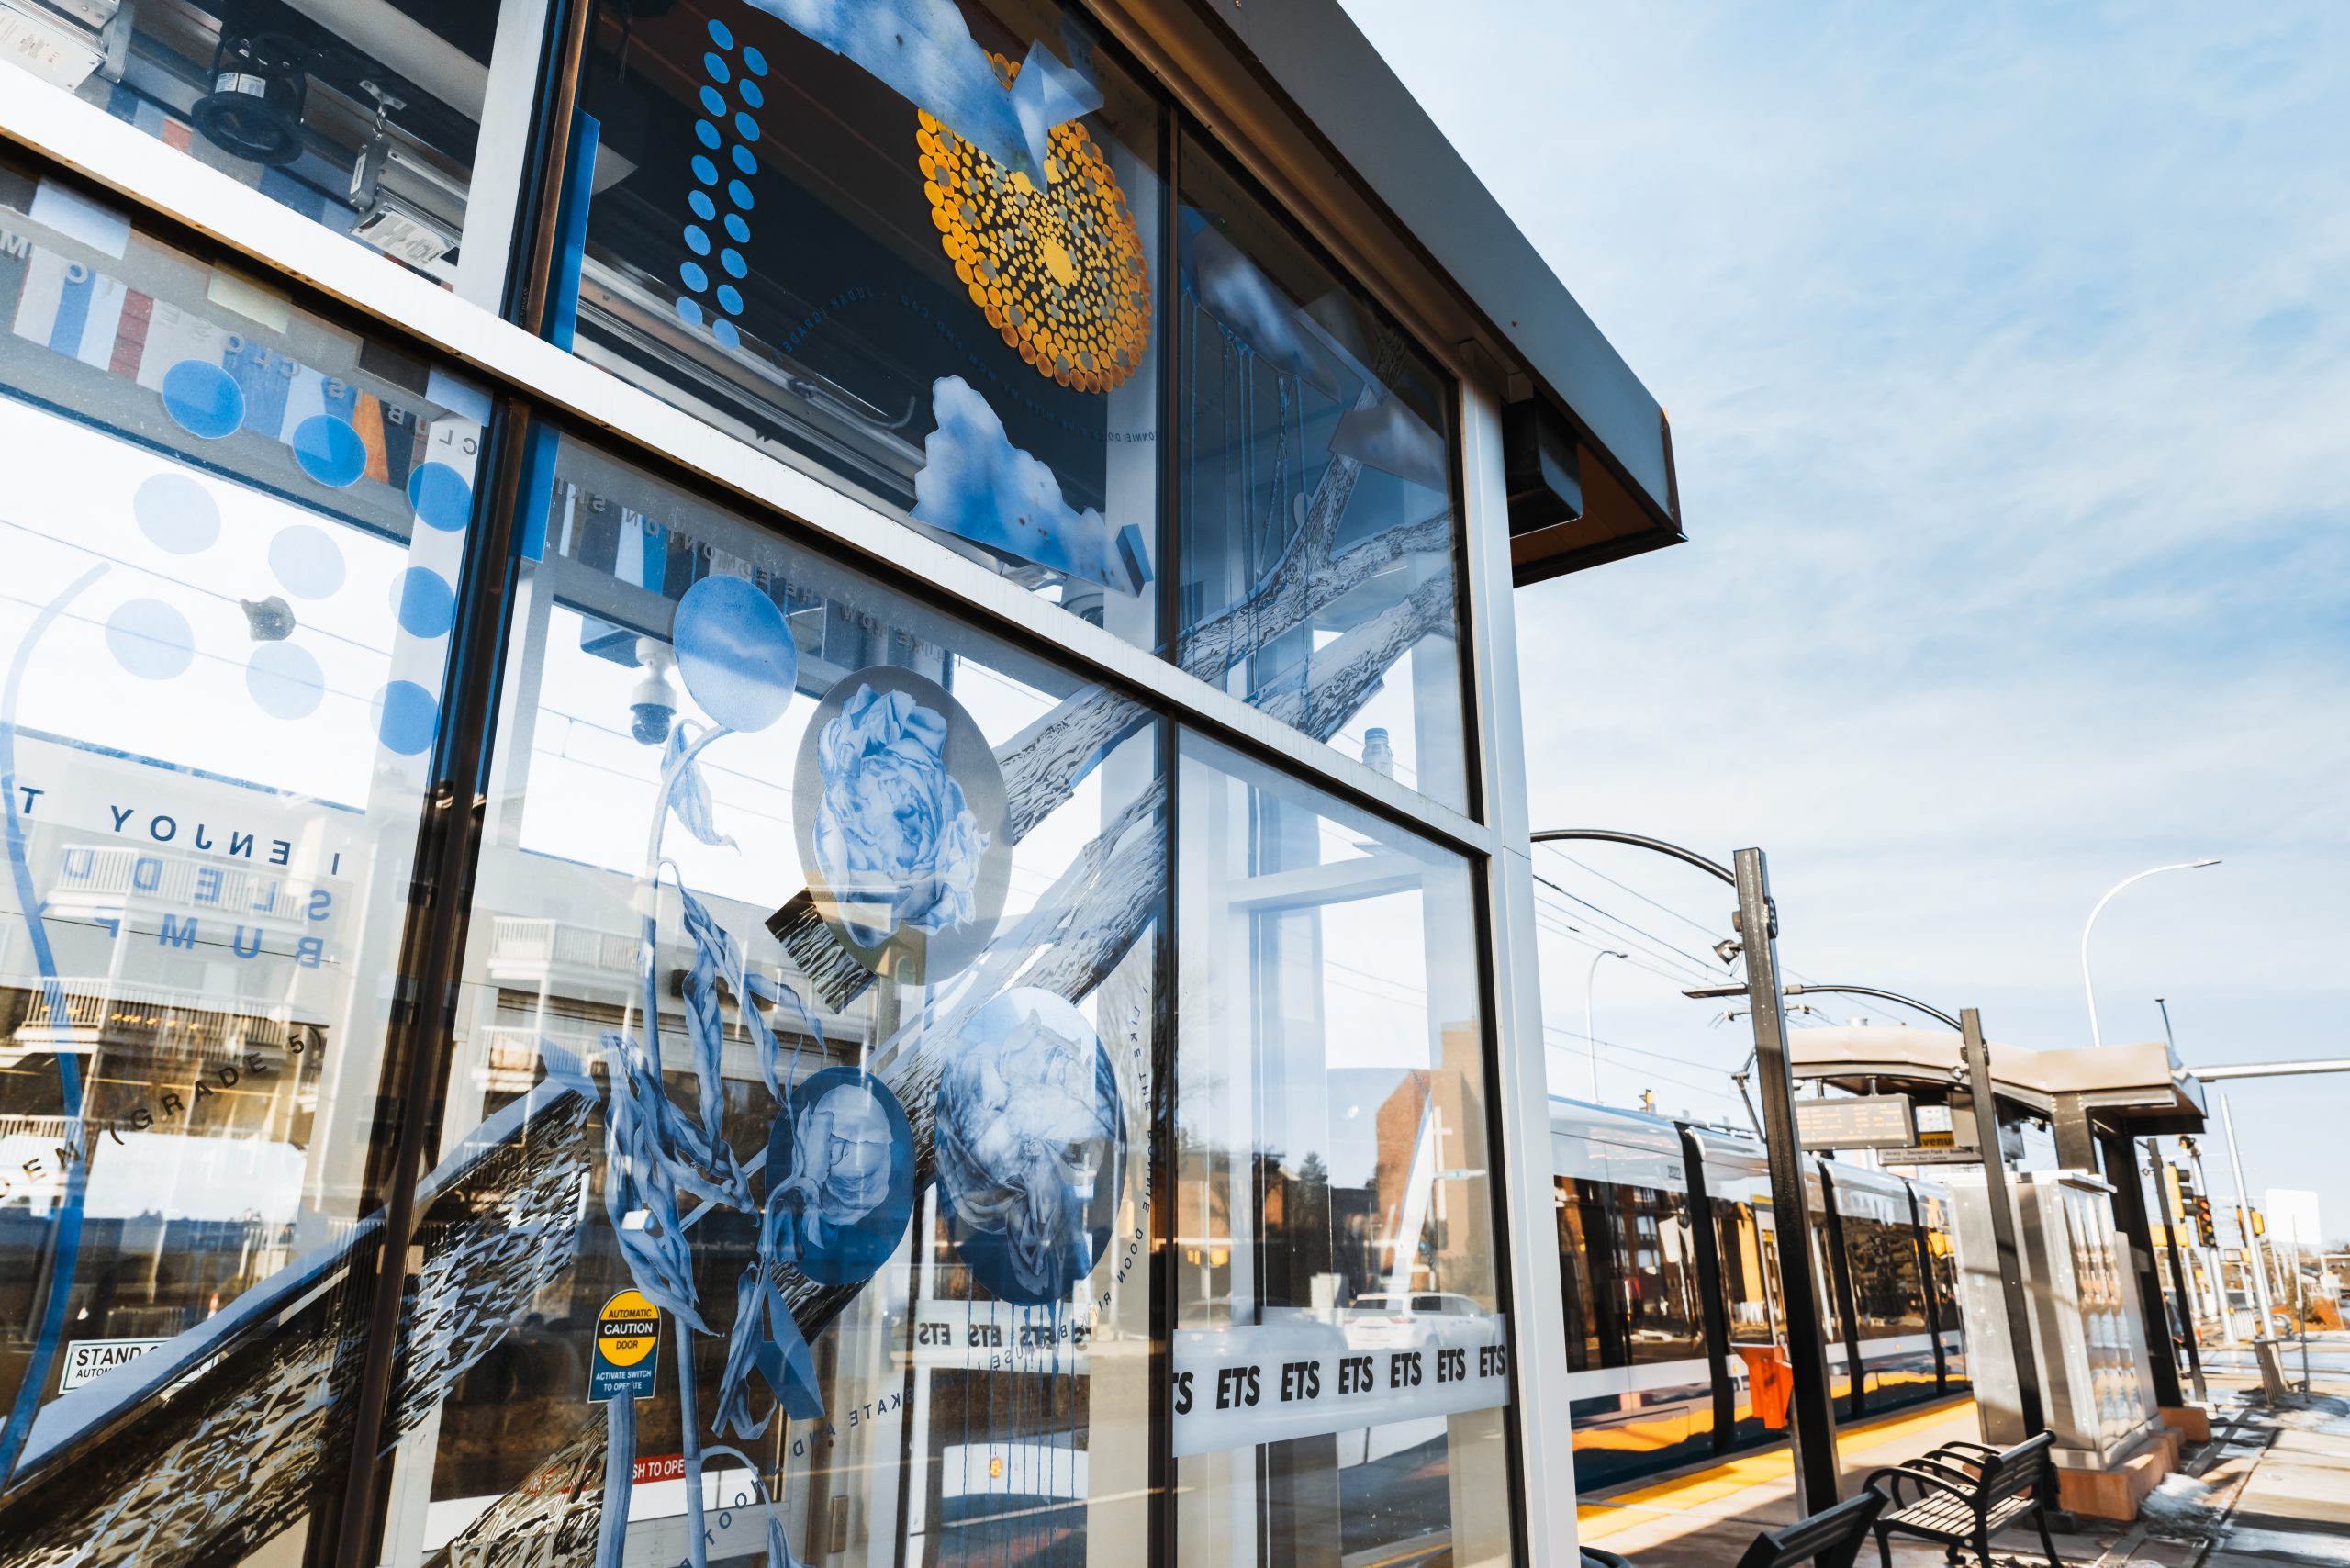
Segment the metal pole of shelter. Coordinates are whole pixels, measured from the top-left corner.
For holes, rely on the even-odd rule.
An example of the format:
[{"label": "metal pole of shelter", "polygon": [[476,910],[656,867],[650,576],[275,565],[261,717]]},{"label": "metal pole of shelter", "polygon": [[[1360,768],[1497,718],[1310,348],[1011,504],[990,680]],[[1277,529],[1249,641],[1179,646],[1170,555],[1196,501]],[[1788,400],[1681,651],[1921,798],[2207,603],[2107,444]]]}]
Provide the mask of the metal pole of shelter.
[{"label": "metal pole of shelter", "polygon": [[1737,850],[1733,870],[1682,846],[1645,836],[1604,829],[1559,829],[1533,833],[1529,842],[1583,840],[1623,844],[1675,857],[1735,887],[1738,895],[1737,933],[1745,958],[1749,1010],[1753,1032],[1774,1224],[1779,1241],[1782,1307],[1792,1378],[1789,1427],[1800,1514],[1808,1517],[1837,1504],[1841,1478],[1818,1282],[1806,1191],[1775,945],[1776,921],[1768,889],[1766,858],[1758,847]]},{"label": "metal pole of shelter", "polygon": [[2112,1204],[2115,1220],[2130,1252],[2130,1271],[2138,1289],[2145,1321],[2149,1367],[2158,1406],[2176,1408],[2186,1403],[2155,1262],[2136,1140],[2124,1132],[2099,1129],[2098,1138],[2104,1159],[2104,1176],[2114,1187]]},{"label": "metal pole of shelter", "polygon": [[2029,1302],[2017,1232],[2017,1215],[2009,1192],[1988,1054],[1976,1008],[1966,1008],[1961,1014],[1965,1071],[1992,1221],[1998,1268],[2002,1278],[2011,1354],[2017,1375],[2019,1411],[2027,1440],[2046,1429],[2038,1361],[2031,1337]]},{"label": "metal pole of shelter", "polygon": [[[2177,1297],[2189,1370],[2197,1404],[2209,1403],[2208,1388],[2200,1361],[2196,1297],[2190,1293],[2180,1233],[2182,1225],[2193,1225],[2191,1216],[2173,1215],[2166,1203],[2165,1206],[2165,1238],[2173,1285]],[[2146,1144],[2153,1160],[2158,1194],[2166,1191],[2163,1179],[2164,1167],[2158,1140],[2150,1138]]]},{"label": "metal pole of shelter", "polygon": [[[1783,1303],[1793,1376],[1790,1434],[1796,1463],[1799,1514],[1807,1517],[1825,1510],[1838,1502],[1840,1477],[1832,1406],[1800,1146],[1794,1108],[1795,1096],[1775,951],[1775,914],[1768,893],[1766,859],[1760,848],[1745,848],[1735,854],[1739,936],[1742,945],[1762,1105],[1774,1226],[1779,1233]],[[1857,1389],[1860,1368],[1852,1368]]]}]

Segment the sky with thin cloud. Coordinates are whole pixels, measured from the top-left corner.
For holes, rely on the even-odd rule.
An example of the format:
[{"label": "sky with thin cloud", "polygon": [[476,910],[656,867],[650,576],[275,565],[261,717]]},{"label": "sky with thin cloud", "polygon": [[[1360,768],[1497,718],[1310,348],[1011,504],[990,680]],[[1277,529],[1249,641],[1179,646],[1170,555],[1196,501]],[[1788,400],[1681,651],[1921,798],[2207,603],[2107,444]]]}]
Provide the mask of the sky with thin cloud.
[{"label": "sky with thin cloud", "polygon": [[[1350,12],[1672,414],[1688,543],[1519,593],[1535,821],[1634,828],[1716,851],[1765,846],[1783,917],[1782,961],[1811,980],[1866,982],[1983,1012],[1991,1037],[2044,1049],[2088,1043],[2079,952],[2083,921],[2109,886],[2145,867],[2217,855],[2222,866],[2148,879],[2115,899],[2095,928],[2096,992],[2108,1041],[2162,1037],[2161,995],[2190,1063],[2350,1055],[2350,9],[2327,4],[2222,7],[1595,6],[1540,0],[1348,0]],[[1746,1053],[1745,1024],[1684,998],[1728,922],[1723,890],[1633,853],[1579,847],[1571,860],[1544,852],[1544,982],[1554,1087],[1586,1097],[1585,980],[1598,946],[1635,955],[1600,963],[1593,1008],[1604,1097],[1742,1117],[1722,1075]],[[2250,1186],[2316,1189],[2330,1238],[2350,1238],[2350,1075],[2241,1082],[2229,1090]],[[1827,1019],[1898,1017],[1884,1004],[1818,1000]],[[2206,1147],[2214,1186],[2232,1191],[2218,1138]]]}]

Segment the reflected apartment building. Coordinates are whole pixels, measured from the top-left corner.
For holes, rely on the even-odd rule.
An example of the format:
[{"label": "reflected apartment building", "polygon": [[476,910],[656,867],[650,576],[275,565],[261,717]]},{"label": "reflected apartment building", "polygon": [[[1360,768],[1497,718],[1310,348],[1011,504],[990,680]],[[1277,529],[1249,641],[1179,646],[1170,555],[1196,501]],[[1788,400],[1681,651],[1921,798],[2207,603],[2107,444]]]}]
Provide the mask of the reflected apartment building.
[{"label": "reflected apartment building", "polygon": [[1662,413],[1336,6],[787,0],[0,0],[0,765],[11,893],[0,933],[0,1564],[681,1564],[1476,1563],[1554,1561],[1574,1539],[1568,1436],[1527,1414],[1564,1397],[1567,1363],[1526,838],[1513,588],[1679,539]]}]

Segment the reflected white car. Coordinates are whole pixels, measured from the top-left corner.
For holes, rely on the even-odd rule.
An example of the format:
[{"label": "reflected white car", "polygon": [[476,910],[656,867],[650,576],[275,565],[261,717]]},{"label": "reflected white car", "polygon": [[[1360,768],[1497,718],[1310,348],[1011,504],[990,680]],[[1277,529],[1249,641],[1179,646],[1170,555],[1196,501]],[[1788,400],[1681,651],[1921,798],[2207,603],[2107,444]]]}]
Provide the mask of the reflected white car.
[{"label": "reflected white car", "polygon": [[1472,1298],[1457,1293],[1424,1292],[1371,1293],[1360,1295],[1342,1313],[1340,1325],[1350,1350],[1395,1350],[1488,1343],[1494,1339],[1493,1316]]}]

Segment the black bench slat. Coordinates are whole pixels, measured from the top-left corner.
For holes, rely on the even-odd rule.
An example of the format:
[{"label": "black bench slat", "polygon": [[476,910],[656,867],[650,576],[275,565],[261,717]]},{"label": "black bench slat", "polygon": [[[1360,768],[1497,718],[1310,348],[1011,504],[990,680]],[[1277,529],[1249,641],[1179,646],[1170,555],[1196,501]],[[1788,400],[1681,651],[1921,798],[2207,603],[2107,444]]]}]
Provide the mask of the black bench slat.
[{"label": "black bench slat", "polygon": [[1954,1562],[1959,1549],[1971,1548],[1989,1568],[1991,1536],[2030,1517],[2037,1526],[2051,1568],[2064,1568],[2048,1532],[2044,1510],[2051,1481],[2050,1454],[2053,1438],[2045,1432],[2004,1452],[1975,1444],[1951,1444],[1907,1465],[1884,1467],[1868,1477],[1871,1487],[1885,1483],[1892,1504],[1877,1517],[1874,1528],[1885,1568],[1892,1568],[1890,1536],[1897,1531],[1951,1548]]}]

